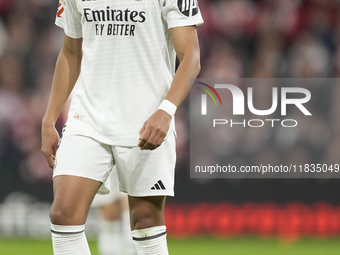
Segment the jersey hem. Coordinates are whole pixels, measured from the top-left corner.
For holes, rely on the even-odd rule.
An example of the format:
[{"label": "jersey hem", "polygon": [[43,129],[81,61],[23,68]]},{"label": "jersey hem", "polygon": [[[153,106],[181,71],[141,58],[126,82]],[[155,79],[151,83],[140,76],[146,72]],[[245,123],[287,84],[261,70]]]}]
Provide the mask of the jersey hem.
[{"label": "jersey hem", "polygon": [[[80,135],[88,137],[98,141],[98,142],[112,146],[127,147],[138,147],[139,142],[138,138],[124,139],[118,140],[115,141],[107,138],[107,136],[104,136],[97,132],[91,131],[86,128],[86,125],[81,128],[79,128],[79,124],[77,125],[72,125],[75,124],[68,120],[65,125],[68,126],[76,130],[79,134]],[[176,139],[177,138],[177,134],[175,129],[174,124],[169,124],[172,126],[170,126],[167,134],[164,140],[166,140],[171,133],[172,131],[174,135]]]},{"label": "jersey hem", "polygon": [[132,192],[130,193],[126,191],[120,190],[121,192],[126,193],[130,196],[137,197],[145,197],[162,196],[166,196],[173,197],[175,196],[174,192],[171,191],[167,192],[160,192],[156,193],[152,192],[153,193],[149,192],[139,192],[141,193],[137,192],[138,193]]}]

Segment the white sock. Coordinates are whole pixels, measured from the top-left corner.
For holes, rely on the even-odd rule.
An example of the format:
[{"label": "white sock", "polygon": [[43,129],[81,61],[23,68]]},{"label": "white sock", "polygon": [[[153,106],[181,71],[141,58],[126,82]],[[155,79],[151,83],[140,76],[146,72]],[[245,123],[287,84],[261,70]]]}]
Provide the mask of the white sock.
[{"label": "white sock", "polygon": [[169,255],[168,251],[166,239],[166,227],[164,226],[158,226],[154,227],[143,229],[134,230],[130,233],[132,233],[133,240],[138,253],[138,255]]},{"label": "white sock", "polygon": [[54,254],[57,255],[91,255],[89,248],[84,231],[85,229],[85,225],[73,226],[69,226],[57,225],[51,224],[52,239]]},{"label": "white sock", "polygon": [[123,250],[122,254],[127,255],[137,255],[137,252],[134,244],[132,238],[130,224],[130,220],[129,211],[130,210],[126,209],[122,212],[122,231],[121,240],[124,247]]},{"label": "white sock", "polygon": [[115,221],[106,221],[102,218],[100,221],[100,226],[98,238],[98,247],[101,255],[121,255],[121,243],[120,239],[121,231],[121,223],[119,220]]}]

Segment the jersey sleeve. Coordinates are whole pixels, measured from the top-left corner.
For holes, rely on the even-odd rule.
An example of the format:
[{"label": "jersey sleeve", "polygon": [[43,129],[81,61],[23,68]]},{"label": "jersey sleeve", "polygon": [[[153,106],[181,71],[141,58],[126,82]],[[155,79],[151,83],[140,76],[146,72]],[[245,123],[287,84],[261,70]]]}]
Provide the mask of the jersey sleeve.
[{"label": "jersey sleeve", "polygon": [[77,9],[76,2],[75,0],[60,0],[57,13],[55,24],[60,27],[64,29],[65,34],[70,37],[75,39],[82,38],[82,34],[81,15]]},{"label": "jersey sleeve", "polygon": [[196,25],[197,26],[203,23],[203,21],[200,10],[198,5],[197,0],[165,0],[163,7],[163,15],[168,25],[168,28]]}]

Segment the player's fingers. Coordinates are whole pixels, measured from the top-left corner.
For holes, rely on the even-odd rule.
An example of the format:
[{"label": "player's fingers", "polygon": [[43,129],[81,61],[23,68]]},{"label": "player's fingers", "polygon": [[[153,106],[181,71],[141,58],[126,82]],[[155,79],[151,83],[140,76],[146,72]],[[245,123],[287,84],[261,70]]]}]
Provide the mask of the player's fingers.
[{"label": "player's fingers", "polygon": [[138,148],[139,146],[142,150],[142,148],[145,144],[146,143],[146,139],[145,139],[141,137],[140,140],[139,144],[138,142]]},{"label": "player's fingers", "polygon": [[166,133],[159,125],[157,128],[153,128],[153,129],[150,135],[148,140],[147,140],[145,144],[142,148],[143,149],[153,150],[160,146],[162,143],[166,135]]},{"label": "player's fingers", "polygon": [[53,169],[54,168],[54,164],[55,162],[54,157],[50,157],[48,160],[48,163],[49,167]]},{"label": "player's fingers", "polygon": [[55,157],[57,149],[58,149],[58,146],[59,142],[55,144],[54,145],[52,148],[53,151],[52,152],[53,159]]},{"label": "player's fingers", "polygon": [[164,134],[158,134],[160,135],[156,137],[154,141],[154,143],[155,147],[152,149],[156,149],[157,148],[163,143],[165,136]]},{"label": "player's fingers", "polygon": [[54,155],[53,157],[52,152],[45,152],[47,151],[43,152],[44,155],[49,167],[52,168],[54,167]]},{"label": "player's fingers", "polygon": [[155,144],[154,143],[155,139],[157,136],[159,131],[158,128],[152,128],[152,129],[148,138],[144,145],[143,145],[141,149],[146,150],[144,149],[148,149],[150,150],[155,148]]},{"label": "player's fingers", "polygon": [[151,133],[151,130],[150,130],[146,128],[145,128],[143,132],[144,133],[141,133],[140,141],[138,145],[142,150],[145,145]]},{"label": "player's fingers", "polygon": [[165,137],[166,136],[162,133],[158,133],[156,137],[155,137],[153,141],[152,146],[150,149],[151,150],[153,150],[159,147],[162,143]]},{"label": "player's fingers", "polygon": [[143,134],[145,131],[146,123],[144,123],[143,126],[140,131],[139,134],[140,138],[139,139],[140,141]]},{"label": "player's fingers", "polygon": [[141,129],[139,133],[139,137],[140,143],[139,141],[138,147],[139,147],[143,146],[146,140],[142,138],[144,137],[146,123],[144,123],[142,128]]}]

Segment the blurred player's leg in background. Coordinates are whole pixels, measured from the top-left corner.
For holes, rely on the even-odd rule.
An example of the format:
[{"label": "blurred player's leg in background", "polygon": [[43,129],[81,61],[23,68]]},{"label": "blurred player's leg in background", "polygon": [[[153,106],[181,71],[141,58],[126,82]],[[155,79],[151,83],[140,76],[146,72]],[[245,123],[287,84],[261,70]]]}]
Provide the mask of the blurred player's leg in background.
[{"label": "blurred player's leg in background", "polygon": [[119,185],[115,167],[111,174],[111,192],[107,195],[96,195],[91,207],[97,207],[99,214],[99,222],[98,245],[100,255],[136,255],[137,253],[133,244],[131,235],[129,211],[127,195],[123,193],[119,192]]}]

